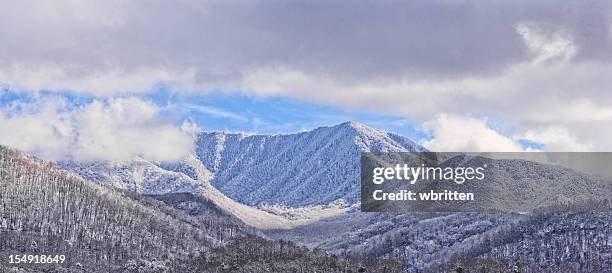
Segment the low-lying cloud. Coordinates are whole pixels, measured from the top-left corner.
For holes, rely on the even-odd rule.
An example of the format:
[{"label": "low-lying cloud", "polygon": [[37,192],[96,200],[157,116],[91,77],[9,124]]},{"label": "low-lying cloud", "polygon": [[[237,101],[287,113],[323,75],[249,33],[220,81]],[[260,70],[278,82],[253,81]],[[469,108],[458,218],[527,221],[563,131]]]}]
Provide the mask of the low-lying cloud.
[{"label": "low-lying cloud", "polygon": [[174,125],[172,120],[166,120],[160,116],[160,109],[150,102],[135,98],[97,99],[80,106],[69,104],[65,99],[57,97],[45,97],[26,102],[13,102],[0,110],[0,144],[11,146],[49,160],[63,160],[67,159],[84,160],[106,160],[115,161],[128,160],[139,157],[155,161],[179,160],[193,150],[193,139],[191,133]]},{"label": "low-lying cloud", "polygon": [[422,129],[433,137],[421,144],[430,150],[442,152],[485,152],[489,151],[506,152],[520,152],[526,150],[516,141],[499,133],[491,128],[484,120],[442,114],[437,119],[425,122]]}]

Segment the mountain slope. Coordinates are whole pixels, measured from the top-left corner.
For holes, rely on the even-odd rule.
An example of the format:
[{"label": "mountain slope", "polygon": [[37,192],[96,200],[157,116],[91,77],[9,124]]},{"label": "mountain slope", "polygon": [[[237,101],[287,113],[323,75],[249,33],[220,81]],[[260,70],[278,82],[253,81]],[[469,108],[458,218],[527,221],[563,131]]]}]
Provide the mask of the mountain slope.
[{"label": "mountain slope", "polygon": [[359,202],[359,167],[360,153],[364,151],[375,151],[416,152],[426,150],[409,139],[395,134],[379,131],[358,123],[347,122],[333,127],[323,127],[307,132],[285,135],[251,135],[220,133],[203,133],[198,136],[196,146],[196,154],[205,167],[213,173],[212,185],[231,198],[245,204],[253,206],[264,204],[278,204],[290,207],[297,207],[311,205],[325,205],[342,198],[350,204]]},{"label": "mountain slope", "polygon": [[197,159],[190,157],[180,162],[157,164],[141,159],[124,162],[79,162],[69,161],[57,162],[59,167],[70,171],[87,180],[141,194],[161,196],[174,193],[190,193],[208,200],[225,212],[241,220],[248,225],[262,229],[285,229],[312,222],[324,217],[343,213],[347,208],[336,206],[329,206],[301,213],[299,217],[288,218],[239,203],[229,198],[211,185],[208,181],[212,175]]},{"label": "mountain slope", "polygon": [[181,216],[164,213],[142,203],[131,199],[125,193],[84,181],[71,174],[56,169],[48,163],[38,161],[14,151],[0,146],[0,250],[5,254],[40,253],[55,253],[65,255],[69,261],[68,266],[77,266],[77,262],[84,266],[90,267],[117,265],[134,259],[153,260],[161,260],[164,256],[170,259],[192,255],[213,247],[219,246],[239,233],[240,226],[229,226],[217,225],[227,230],[217,230],[210,226],[202,226],[185,221]]}]

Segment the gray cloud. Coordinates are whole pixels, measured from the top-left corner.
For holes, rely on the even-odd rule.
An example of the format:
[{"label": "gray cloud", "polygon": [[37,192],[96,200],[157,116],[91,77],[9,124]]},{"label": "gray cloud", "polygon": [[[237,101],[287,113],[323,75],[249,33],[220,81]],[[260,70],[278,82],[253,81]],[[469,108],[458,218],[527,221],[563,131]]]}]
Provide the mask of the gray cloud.
[{"label": "gray cloud", "polygon": [[[361,2],[337,1],[167,1],[132,2],[112,1],[73,1],[42,4],[36,1],[15,1],[2,4],[3,15],[0,19],[0,30],[3,42],[0,48],[3,81],[14,86],[39,88],[56,78],[67,82],[65,86],[55,83],[55,88],[93,89],[102,92],[145,90],[160,81],[184,87],[212,87],[233,83],[252,70],[270,66],[291,67],[309,74],[332,75],[339,81],[366,81],[376,78],[440,78],[501,73],[507,66],[527,58],[525,47],[515,29],[519,22],[534,22],[545,29],[563,28],[573,37],[581,50],[574,60],[610,58],[611,39],[607,35],[611,23],[609,3],[572,1],[561,4],[556,1],[498,1],[491,3],[464,1]],[[39,74],[41,86],[28,86],[26,80],[36,83]],[[107,88],[95,79],[109,81]],[[121,79],[136,78],[137,83]]]}]

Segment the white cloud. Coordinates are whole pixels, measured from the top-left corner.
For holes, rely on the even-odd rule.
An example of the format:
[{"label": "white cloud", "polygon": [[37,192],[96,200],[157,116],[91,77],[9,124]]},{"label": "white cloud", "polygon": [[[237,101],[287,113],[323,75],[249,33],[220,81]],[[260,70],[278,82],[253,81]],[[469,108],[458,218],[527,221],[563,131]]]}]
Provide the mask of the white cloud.
[{"label": "white cloud", "polygon": [[432,135],[432,139],[422,142],[422,145],[433,151],[446,152],[519,152],[525,150],[512,139],[501,134],[489,127],[485,121],[473,118],[441,114],[437,119],[423,123],[423,130]]},{"label": "white cloud", "polygon": [[200,105],[193,105],[189,106],[186,106],[196,111],[210,115],[223,118],[230,119],[232,120],[245,122],[249,119],[245,117],[227,110],[221,109],[215,107]]},{"label": "white cloud", "polygon": [[[612,106],[606,105],[601,105],[587,98],[581,98],[565,101],[555,101],[551,98],[548,107],[542,111],[534,111],[529,117],[530,120],[542,123],[577,123],[600,122],[608,122],[612,121]],[[552,104],[558,104],[554,107],[550,107]]]},{"label": "white cloud", "polygon": [[180,159],[192,150],[193,140],[190,134],[174,126],[171,121],[162,119],[158,108],[151,103],[135,98],[122,98],[102,100],[95,100],[81,107],[69,107],[63,99],[43,97],[30,102],[18,102],[2,110],[0,117],[0,144],[11,146],[21,150],[35,154],[46,159],[54,160],[71,158],[81,160],[127,160],[137,156],[156,161]]},{"label": "white cloud", "polygon": [[16,148],[36,154],[44,158],[48,158],[52,159],[64,157],[69,151],[65,150],[71,143],[74,129],[70,120],[70,114],[61,111],[65,106],[64,101],[54,99],[46,101],[44,104],[28,105],[30,104],[12,104],[4,111],[0,112],[0,144],[8,145]]},{"label": "white cloud", "polygon": [[529,130],[520,135],[515,136],[518,139],[523,139],[539,143],[545,146],[542,148],[547,151],[564,152],[580,152],[593,151],[593,145],[589,143],[584,143],[579,140],[578,137],[571,133],[568,128],[557,126],[551,126],[538,130]]},{"label": "white cloud", "polygon": [[537,25],[532,23],[526,23],[522,22],[517,25],[516,29],[517,33],[521,36],[525,44],[533,55],[533,62],[538,63],[552,60],[569,61],[576,53],[577,49],[571,36],[562,30],[557,31],[549,34],[539,29]]}]

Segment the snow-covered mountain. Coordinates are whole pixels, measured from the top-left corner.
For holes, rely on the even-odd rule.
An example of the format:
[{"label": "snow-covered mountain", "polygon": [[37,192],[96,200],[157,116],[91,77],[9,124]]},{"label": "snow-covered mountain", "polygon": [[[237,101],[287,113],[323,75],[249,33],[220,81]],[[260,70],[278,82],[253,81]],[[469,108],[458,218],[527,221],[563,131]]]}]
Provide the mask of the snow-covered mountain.
[{"label": "snow-covered mountain", "polygon": [[[183,192],[195,193],[199,192],[203,181],[207,181],[205,169],[202,169],[203,172],[197,174],[202,178],[202,182],[194,179],[188,175],[193,168],[186,169],[182,172],[163,169],[160,165],[140,158],[136,158],[130,161],[115,162],[101,161],[86,162],[70,161],[62,161],[56,163],[58,167],[69,170],[76,173],[86,180],[93,181],[138,193],[152,195]],[[193,166],[187,163],[194,163],[197,167],[197,161],[189,160],[193,158],[188,158],[178,163],[173,163],[173,166]]]},{"label": "snow-covered mountain", "polygon": [[83,162],[65,161],[55,163],[58,167],[68,170],[87,180],[146,195],[162,195],[172,193],[190,193],[205,198],[226,212],[238,218],[248,225],[262,229],[285,229],[315,221],[321,218],[339,214],[349,209],[343,206],[314,207],[298,216],[288,217],[279,215],[287,212],[272,213],[234,201],[212,186],[209,182],[212,176],[195,157],[189,157],[179,162],[157,164],[141,159],[124,162]]},{"label": "snow-covered mountain", "polygon": [[242,203],[254,206],[264,204],[278,204],[291,207],[297,207],[309,205],[326,205],[336,200],[343,199],[351,204],[357,203],[359,199],[359,169],[360,155],[362,151],[393,152],[418,152],[426,150],[413,141],[399,135],[374,129],[358,123],[347,122],[331,127],[323,127],[307,132],[284,135],[252,135],[220,133],[203,133],[198,136],[196,155],[201,161],[214,175],[211,183],[229,197]]}]

